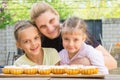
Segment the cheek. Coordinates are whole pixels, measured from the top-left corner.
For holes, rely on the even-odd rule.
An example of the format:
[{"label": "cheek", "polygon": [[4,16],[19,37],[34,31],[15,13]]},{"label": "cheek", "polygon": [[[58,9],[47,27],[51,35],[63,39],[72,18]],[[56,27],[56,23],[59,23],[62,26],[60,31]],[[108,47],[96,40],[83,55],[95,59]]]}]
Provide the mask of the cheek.
[{"label": "cheek", "polygon": [[41,32],[44,36],[45,35],[47,31],[45,30],[47,29],[38,29],[40,30],[40,34]]},{"label": "cheek", "polygon": [[38,43],[41,47],[42,43],[41,40],[40,39]]},{"label": "cheek", "polygon": [[60,24],[59,20],[56,20],[53,25],[56,27],[59,27],[60,25]]},{"label": "cheek", "polygon": [[68,46],[68,41],[64,41],[63,39],[63,45],[64,47]]},{"label": "cheek", "polygon": [[22,44],[21,47],[24,51],[29,48],[29,45]]}]

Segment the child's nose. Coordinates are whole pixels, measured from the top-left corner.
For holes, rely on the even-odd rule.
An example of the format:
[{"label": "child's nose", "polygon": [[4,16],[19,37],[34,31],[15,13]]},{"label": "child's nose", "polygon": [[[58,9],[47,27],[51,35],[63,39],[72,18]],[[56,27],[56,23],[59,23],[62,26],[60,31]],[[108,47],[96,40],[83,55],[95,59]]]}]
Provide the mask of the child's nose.
[{"label": "child's nose", "polygon": [[73,44],[73,41],[70,41],[69,44],[71,46],[73,46],[74,42]]},{"label": "child's nose", "polygon": [[31,44],[33,46],[35,46],[35,41],[32,41]]}]

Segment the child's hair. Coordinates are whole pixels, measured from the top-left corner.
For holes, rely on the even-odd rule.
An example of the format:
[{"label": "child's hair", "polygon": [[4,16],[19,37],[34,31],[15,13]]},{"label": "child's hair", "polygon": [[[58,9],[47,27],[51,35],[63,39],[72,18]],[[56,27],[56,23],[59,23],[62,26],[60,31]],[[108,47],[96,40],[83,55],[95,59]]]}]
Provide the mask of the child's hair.
[{"label": "child's hair", "polygon": [[50,11],[59,16],[58,12],[51,6],[47,3],[45,2],[36,2],[38,3],[34,3],[30,11],[30,16],[31,20],[35,25],[35,22],[36,18],[42,14],[43,13],[47,11]]},{"label": "child's hair", "polygon": [[[20,21],[18,21],[15,23],[15,25],[14,25],[14,36],[17,42],[18,41],[18,33],[19,33],[19,31],[26,29],[26,28],[29,28],[29,27],[36,27],[37,28],[35,25],[32,24],[32,22],[30,22],[29,20],[20,20]],[[37,30],[39,30],[37,29]],[[38,32],[39,32],[39,31]]]},{"label": "child's hair", "polygon": [[81,31],[86,35],[87,28],[85,27],[87,27],[85,21],[77,17],[71,17],[69,18],[65,21],[61,27],[61,30],[62,34],[65,33],[69,32],[74,33],[76,31]]}]

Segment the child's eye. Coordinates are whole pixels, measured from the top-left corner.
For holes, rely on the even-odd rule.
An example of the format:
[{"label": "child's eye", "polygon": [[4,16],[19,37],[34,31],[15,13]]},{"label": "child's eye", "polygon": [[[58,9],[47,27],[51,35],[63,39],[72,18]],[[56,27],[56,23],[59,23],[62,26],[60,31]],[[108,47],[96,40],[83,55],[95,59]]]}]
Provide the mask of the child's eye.
[{"label": "child's eye", "polygon": [[40,39],[40,37],[38,36],[36,36],[35,39],[36,40]]},{"label": "child's eye", "polygon": [[31,41],[27,40],[23,42],[26,44],[30,42]]},{"label": "child's eye", "polygon": [[79,40],[80,39],[74,39],[75,42]]},{"label": "child's eye", "polygon": [[70,40],[68,38],[64,38],[64,40]]}]

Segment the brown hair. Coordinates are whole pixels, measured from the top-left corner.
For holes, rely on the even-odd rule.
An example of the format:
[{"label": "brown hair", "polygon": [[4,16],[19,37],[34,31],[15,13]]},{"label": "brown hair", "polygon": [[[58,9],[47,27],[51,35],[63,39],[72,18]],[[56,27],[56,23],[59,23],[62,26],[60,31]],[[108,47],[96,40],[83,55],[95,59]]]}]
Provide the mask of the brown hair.
[{"label": "brown hair", "polygon": [[31,8],[30,13],[30,17],[31,21],[35,24],[35,21],[37,17],[38,17],[43,13],[47,11],[50,11],[59,16],[58,12],[51,6],[47,3],[45,2],[37,2],[36,4],[35,2]]},{"label": "brown hair", "polygon": [[71,17],[67,19],[63,24],[61,28],[61,31],[62,33],[73,32],[77,30],[78,31],[82,31],[86,36],[87,28],[85,21],[77,17]]},{"label": "brown hair", "polygon": [[[30,21],[26,20],[19,20],[21,21],[17,21],[14,26],[14,36],[17,42],[18,40],[18,35],[19,31],[20,31],[29,27],[35,27],[35,25],[33,25]],[[37,27],[36,26],[36,28],[37,28]],[[38,30],[38,32],[39,32],[39,31]]]}]

